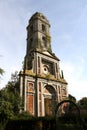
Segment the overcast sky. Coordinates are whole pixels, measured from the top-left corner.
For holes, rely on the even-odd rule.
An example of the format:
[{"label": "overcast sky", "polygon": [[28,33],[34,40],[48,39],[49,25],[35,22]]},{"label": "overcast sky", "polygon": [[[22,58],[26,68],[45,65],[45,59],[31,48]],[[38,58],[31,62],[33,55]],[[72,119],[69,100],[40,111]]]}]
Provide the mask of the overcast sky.
[{"label": "overcast sky", "polygon": [[26,53],[26,37],[27,35],[26,28],[28,24],[28,21],[32,15],[36,12],[40,12],[44,14],[47,18],[49,21],[51,25],[50,31],[52,39],[52,50],[55,54],[60,60],[60,67],[64,72],[64,76],[68,83],[68,90],[69,94],[75,96],[77,100],[81,99],[83,97],[87,97],[87,0],[0,0],[0,67],[4,69],[5,73],[0,80],[0,88],[6,87],[5,86],[10,79],[11,75],[12,72],[13,74],[16,70],[20,71],[22,67],[22,62]]}]

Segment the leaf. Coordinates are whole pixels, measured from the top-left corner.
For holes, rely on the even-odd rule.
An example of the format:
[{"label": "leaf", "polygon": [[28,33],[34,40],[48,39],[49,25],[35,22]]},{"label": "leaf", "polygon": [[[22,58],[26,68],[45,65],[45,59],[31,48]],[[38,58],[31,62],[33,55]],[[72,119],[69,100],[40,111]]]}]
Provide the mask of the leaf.
[{"label": "leaf", "polygon": [[3,75],[4,71],[1,67],[0,70],[0,75]]}]

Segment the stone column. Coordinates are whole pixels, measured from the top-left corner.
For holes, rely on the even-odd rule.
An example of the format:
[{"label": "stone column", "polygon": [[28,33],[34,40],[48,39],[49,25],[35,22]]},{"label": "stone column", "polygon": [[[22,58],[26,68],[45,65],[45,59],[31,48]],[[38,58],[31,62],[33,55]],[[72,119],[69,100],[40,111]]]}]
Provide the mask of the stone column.
[{"label": "stone column", "polygon": [[25,80],[24,85],[24,109],[26,112],[26,102],[27,104],[26,97],[26,93],[27,81],[27,77],[25,76],[24,82]]},{"label": "stone column", "polygon": [[20,78],[20,96],[22,99],[23,93],[23,77],[21,73]]}]

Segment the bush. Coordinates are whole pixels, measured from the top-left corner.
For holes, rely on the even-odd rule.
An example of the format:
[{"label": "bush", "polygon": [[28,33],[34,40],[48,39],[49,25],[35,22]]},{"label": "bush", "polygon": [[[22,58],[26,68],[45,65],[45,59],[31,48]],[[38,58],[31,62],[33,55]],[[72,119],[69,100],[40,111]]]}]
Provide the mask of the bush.
[{"label": "bush", "polygon": [[[6,129],[4,130],[57,130],[58,127],[58,130],[70,130],[68,129],[73,130],[78,130],[76,129],[81,130],[82,130],[82,126],[83,127],[79,120],[78,120],[77,124],[76,122],[71,123],[73,122],[64,122],[60,121],[61,122],[56,122],[55,117],[39,117],[25,116],[25,118],[24,118],[20,116],[20,118],[17,118],[9,120],[6,126]],[[26,115],[25,112],[24,115]],[[65,119],[63,120],[65,121]]]}]

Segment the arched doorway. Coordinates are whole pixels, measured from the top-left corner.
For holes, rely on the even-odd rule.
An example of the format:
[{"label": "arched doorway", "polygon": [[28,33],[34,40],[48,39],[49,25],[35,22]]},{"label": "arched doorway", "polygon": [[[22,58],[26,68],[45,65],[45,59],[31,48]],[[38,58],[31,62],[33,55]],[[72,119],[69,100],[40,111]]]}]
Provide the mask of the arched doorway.
[{"label": "arched doorway", "polygon": [[50,116],[55,114],[55,110],[56,100],[56,92],[54,88],[52,88],[54,87],[50,85],[46,85],[44,88],[44,115],[46,116]]}]

